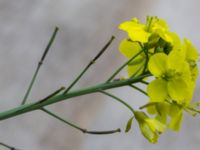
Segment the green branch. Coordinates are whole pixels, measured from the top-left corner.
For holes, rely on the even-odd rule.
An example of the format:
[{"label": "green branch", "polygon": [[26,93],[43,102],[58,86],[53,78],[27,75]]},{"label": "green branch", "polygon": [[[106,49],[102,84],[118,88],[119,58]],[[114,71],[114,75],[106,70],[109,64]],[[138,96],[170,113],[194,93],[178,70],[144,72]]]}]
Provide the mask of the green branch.
[{"label": "green branch", "polygon": [[149,82],[142,80],[140,82],[146,85],[150,84],[149,83]]},{"label": "green branch", "polygon": [[146,58],[143,70],[143,72],[146,72],[149,59],[148,50],[147,48],[144,48],[144,51]]},{"label": "green branch", "polygon": [[41,108],[41,110],[52,116],[57,119],[66,124],[76,129],[77,129],[82,132],[88,134],[112,134],[117,132],[121,132],[121,130],[119,128],[115,130],[101,131],[89,131],[86,129],[84,129],[66,120],[62,118],[57,115],[56,115],[53,113],[44,108]]},{"label": "green branch", "polygon": [[114,79],[117,74],[125,67],[133,60],[140,54],[144,51],[142,50],[140,51],[130,59],[127,61],[120,67],[116,70],[106,82],[109,82]]},{"label": "green branch", "polygon": [[0,145],[11,150],[20,150],[18,149],[17,149],[14,147],[8,145],[4,143],[0,142]]},{"label": "green branch", "polygon": [[134,110],[130,105],[121,99],[112,94],[109,93],[105,91],[99,91],[102,93],[112,98],[126,106],[134,115],[135,110],[134,112]]},{"label": "green branch", "polygon": [[72,98],[88,94],[99,92],[100,90],[104,90],[116,88],[128,85],[139,82],[144,78],[152,75],[148,73],[145,73],[145,74],[138,76],[137,77],[119,81],[115,81],[107,83],[105,83],[90,87],[81,89],[69,92],[68,93],[63,95],[64,94],[57,95],[48,99],[42,100],[28,104],[23,105],[0,113],[0,120],[3,120],[20,115],[34,110],[40,109],[45,106],[55,103]]},{"label": "green branch", "polygon": [[22,101],[21,105],[24,105],[26,102],[32,88],[36,78],[40,69],[47,54],[52,44],[59,29],[60,28],[56,27],[52,35],[52,37],[51,37],[49,42],[46,48],[45,49],[40,61],[39,62],[35,72],[30,83],[28,88]]},{"label": "green branch", "polygon": [[115,38],[113,35],[111,38],[107,43],[100,51],[89,63],[77,77],[70,85],[64,92],[64,94],[65,94],[70,91],[70,90],[79,80],[85,73],[96,61],[105,51],[109,46]]},{"label": "green branch", "polygon": [[[55,96],[60,93],[60,92],[64,90],[64,94],[66,94],[78,81],[89,68],[92,64],[94,64],[97,59],[101,56],[112,42],[114,40],[114,36],[112,36],[110,40],[108,42],[101,50],[90,62],[80,74],[69,87],[65,90],[65,88],[63,87],[62,87],[40,101],[41,102],[43,102]],[[25,104],[26,101],[29,95],[35,81],[40,69],[47,54],[55,38],[56,34],[58,30],[58,28],[56,27],[52,36],[42,56],[40,61],[39,62],[37,67],[30,84],[28,89],[22,102],[22,105]],[[120,129],[113,130],[107,131],[88,131],[77,126],[70,122],[63,119],[57,115],[51,112],[44,108],[41,108],[41,110],[52,116],[57,119],[77,129],[82,131],[83,133],[94,134],[110,134],[118,132],[120,132]]]},{"label": "green branch", "polygon": [[131,84],[129,86],[137,90],[147,96],[149,95],[143,90],[138,87]]}]

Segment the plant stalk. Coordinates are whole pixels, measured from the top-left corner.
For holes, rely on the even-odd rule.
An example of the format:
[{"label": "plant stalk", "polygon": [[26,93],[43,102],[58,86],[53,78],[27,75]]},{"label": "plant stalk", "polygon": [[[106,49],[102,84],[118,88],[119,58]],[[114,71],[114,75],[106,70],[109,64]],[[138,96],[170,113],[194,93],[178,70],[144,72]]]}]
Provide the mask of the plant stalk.
[{"label": "plant stalk", "polygon": [[44,99],[37,102],[26,104],[23,105],[0,113],[0,120],[3,120],[17,116],[25,113],[40,109],[48,105],[55,103],[72,98],[84,95],[98,92],[102,90],[104,90],[116,88],[132,84],[139,82],[144,78],[152,75],[148,73],[144,73],[143,75],[137,76],[137,77],[124,80],[110,82],[108,83],[99,84],[95,86],[90,87],[81,89],[79,90],[72,91],[68,93],[63,95],[64,94],[57,95],[48,99]]},{"label": "plant stalk", "polygon": [[41,108],[41,110],[45,112],[51,116],[53,116],[55,118],[68,125],[86,134],[99,134],[97,135],[104,134],[112,134],[118,132],[122,131],[119,129],[121,128],[118,128],[115,130],[99,131],[90,131],[86,129],[82,128],[77,125],[75,125],[75,124],[68,121],[62,118],[55,114],[44,108]]}]

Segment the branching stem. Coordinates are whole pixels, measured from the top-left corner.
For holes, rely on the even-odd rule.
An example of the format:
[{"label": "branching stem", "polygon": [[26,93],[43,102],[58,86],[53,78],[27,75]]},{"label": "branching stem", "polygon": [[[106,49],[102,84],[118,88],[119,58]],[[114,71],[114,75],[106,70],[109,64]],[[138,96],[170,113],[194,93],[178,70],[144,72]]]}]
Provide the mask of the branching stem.
[{"label": "branching stem", "polygon": [[51,112],[44,108],[41,108],[41,110],[45,112],[55,118],[68,125],[76,129],[77,129],[82,132],[88,134],[112,134],[118,132],[122,131],[119,129],[119,128],[115,130],[101,131],[89,131],[86,129],[84,129],[68,121],[67,120],[60,117],[54,113]]},{"label": "branching stem", "polygon": [[113,73],[110,78],[106,81],[107,83],[114,79],[119,72],[123,69],[125,68],[123,67],[125,67],[133,60],[140,54],[144,51],[142,50],[140,51],[130,59],[126,62]]},{"label": "branching stem", "polygon": [[137,90],[147,96],[149,95],[143,90],[138,87],[131,84],[129,86]]},{"label": "branching stem", "polygon": [[118,97],[112,94],[105,91],[99,91],[102,93],[112,98],[126,106],[134,115],[135,110],[134,112],[134,110],[129,104]]},{"label": "branching stem", "polygon": [[40,101],[27,104],[20,106],[17,107],[0,113],[0,120],[3,120],[20,115],[31,111],[40,109],[48,105],[55,103],[72,98],[88,94],[99,92],[100,90],[104,90],[116,88],[129,85],[135,83],[139,82],[144,78],[152,75],[148,73],[146,73],[133,78],[127,79],[125,80],[115,81],[107,83],[105,83],[94,86],[73,91],[69,92],[68,93],[63,95],[64,94],[57,95],[48,99],[44,100],[40,100]]},{"label": "branching stem", "polygon": [[46,49],[45,49],[40,61],[39,62],[34,74],[28,88],[22,101],[21,105],[24,105],[26,102],[32,88],[36,78],[40,69],[47,54],[54,40],[59,29],[60,28],[56,27],[53,33],[47,46]]},{"label": "branching stem", "polygon": [[71,89],[79,80],[85,73],[96,61],[105,51],[110,45],[115,38],[113,35],[111,38],[107,43],[100,51],[89,63],[82,71],[77,77],[69,86],[64,92],[63,94],[65,94],[71,90]]},{"label": "branching stem", "polygon": [[4,143],[0,142],[0,145],[11,150],[20,150],[18,149],[17,149],[14,147],[8,145]]}]

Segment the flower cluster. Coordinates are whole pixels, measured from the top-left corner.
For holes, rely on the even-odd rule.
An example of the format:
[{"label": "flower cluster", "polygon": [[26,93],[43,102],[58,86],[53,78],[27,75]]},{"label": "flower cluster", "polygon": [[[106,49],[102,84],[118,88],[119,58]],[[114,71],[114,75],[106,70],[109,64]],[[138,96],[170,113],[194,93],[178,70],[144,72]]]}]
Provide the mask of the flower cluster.
[{"label": "flower cluster", "polygon": [[119,47],[120,52],[126,57],[130,59],[137,55],[128,65],[128,73],[129,77],[140,75],[149,72],[153,75],[153,79],[147,86],[147,93],[149,97],[149,101],[145,108],[147,108],[147,112],[155,116],[155,118],[151,119],[143,112],[137,113],[136,112],[135,117],[139,124],[143,134],[150,142],[155,143],[158,137],[156,128],[161,129],[159,133],[164,132],[164,126],[176,131],[179,130],[181,121],[183,116],[183,110],[186,110],[187,112],[195,110],[190,103],[192,99],[198,74],[198,69],[197,65],[198,57],[198,52],[189,40],[186,37],[182,42],[177,34],[170,31],[167,24],[164,20],[157,17],[147,17],[146,24],[142,24],[135,18],[129,21],[120,24],[119,28],[127,32],[129,37],[122,41]]}]

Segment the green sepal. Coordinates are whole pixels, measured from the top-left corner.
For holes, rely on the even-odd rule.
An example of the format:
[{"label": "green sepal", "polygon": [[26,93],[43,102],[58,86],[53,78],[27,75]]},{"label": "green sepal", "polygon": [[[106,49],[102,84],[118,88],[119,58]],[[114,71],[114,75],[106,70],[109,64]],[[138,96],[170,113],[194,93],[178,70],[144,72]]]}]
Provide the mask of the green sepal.
[{"label": "green sepal", "polygon": [[134,116],[130,118],[127,123],[125,131],[126,133],[129,132],[129,131],[131,128]]}]

